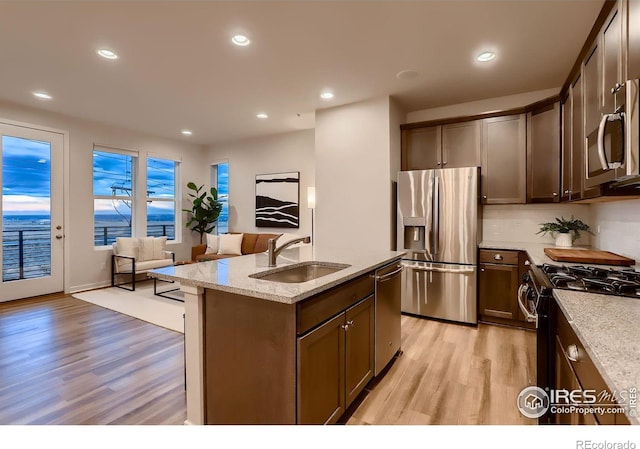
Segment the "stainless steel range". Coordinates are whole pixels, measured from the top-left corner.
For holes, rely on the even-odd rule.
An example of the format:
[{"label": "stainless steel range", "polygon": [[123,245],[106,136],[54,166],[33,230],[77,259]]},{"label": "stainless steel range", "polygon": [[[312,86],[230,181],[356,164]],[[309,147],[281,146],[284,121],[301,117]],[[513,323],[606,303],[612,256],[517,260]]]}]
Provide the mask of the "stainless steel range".
[{"label": "stainless steel range", "polygon": [[612,269],[590,266],[568,266],[549,264],[544,264],[541,269],[547,276],[553,288],[564,289],[594,293],[640,298],[640,273],[630,269]]}]

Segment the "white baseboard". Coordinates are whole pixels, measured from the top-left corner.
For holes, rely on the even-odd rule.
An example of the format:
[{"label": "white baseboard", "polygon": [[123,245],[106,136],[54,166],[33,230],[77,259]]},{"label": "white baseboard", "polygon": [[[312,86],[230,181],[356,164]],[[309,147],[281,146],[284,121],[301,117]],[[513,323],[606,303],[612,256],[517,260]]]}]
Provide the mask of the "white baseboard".
[{"label": "white baseboard", "polygon": [[86,284],[75,286],[70,287],[68,294],[72,294],[88,290],[91,290],[99,288],[107,287],[111,286],[111,282],[109,281],[103,281],[94,283],[88,284]]}]

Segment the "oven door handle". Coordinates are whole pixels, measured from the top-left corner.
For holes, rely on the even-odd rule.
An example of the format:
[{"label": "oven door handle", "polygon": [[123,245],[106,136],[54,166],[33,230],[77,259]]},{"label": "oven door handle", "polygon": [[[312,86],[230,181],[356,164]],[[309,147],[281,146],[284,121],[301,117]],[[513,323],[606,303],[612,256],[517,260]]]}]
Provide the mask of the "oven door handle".
[{"label": "oven door handle", "polygon": [[520,308],[525,317],[526,321],[535,323],[535,327],[538,328],[538,315],[531,314],[523,302],[524,298],[526,295],[525,293],[527,288],[527,284],[521,284],[518,289],[517,299]]}]

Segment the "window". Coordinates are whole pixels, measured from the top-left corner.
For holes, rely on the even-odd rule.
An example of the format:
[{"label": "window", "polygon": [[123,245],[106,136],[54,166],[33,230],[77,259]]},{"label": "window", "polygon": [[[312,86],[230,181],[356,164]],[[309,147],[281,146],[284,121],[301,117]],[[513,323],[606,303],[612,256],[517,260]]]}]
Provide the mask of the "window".
[{"label": "window", "polygon": [[175,191],[177,170],[179,163],[172,160],[148,157],[147,162],[147,236],[167,236],[169,240],[175,240],[176,220],[176,198]]},{"label": "window", "polygon": [[221,213],[219,217],[215,232],[221,234],[229,232],[229,220],[228,216],[229,205],[228,201],[229,191],[229,183],[228,162],[222,162],[224,163],[212,164],[212,186],[215,186],[218,192],[218,198],[222,203],[223,205]]},{"label": "window", "polygon": [[103,150],[94,148],[93,155],[93,184],[94,206],[94,246],[111,245],[117,237],[132,237],[133,221],[135,214],[135,167],[137,159],[134,153],[129,153]]}]

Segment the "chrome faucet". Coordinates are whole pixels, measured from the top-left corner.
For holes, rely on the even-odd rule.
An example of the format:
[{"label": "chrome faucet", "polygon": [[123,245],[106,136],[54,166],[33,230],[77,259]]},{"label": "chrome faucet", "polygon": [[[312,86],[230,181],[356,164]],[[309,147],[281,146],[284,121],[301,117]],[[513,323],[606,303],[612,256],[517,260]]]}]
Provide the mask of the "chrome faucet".
[{"label": "chrome faucet", "polygon": [[276,248],[276,240],[282,236],[281,234],[276,237],[268,240],[268,249],[269,267],[276,267],[276,259],[280,252],[290,246],[299,242],[310,243],[310,237],[308,236],[303,237],[292,240]]}]

